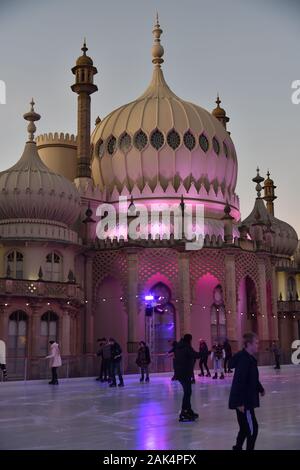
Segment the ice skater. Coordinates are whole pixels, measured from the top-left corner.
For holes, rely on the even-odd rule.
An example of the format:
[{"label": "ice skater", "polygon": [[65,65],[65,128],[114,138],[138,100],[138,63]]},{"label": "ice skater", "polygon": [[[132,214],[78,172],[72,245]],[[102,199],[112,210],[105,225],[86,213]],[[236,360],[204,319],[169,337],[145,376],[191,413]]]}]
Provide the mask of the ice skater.
[{"label": "ice skater", "polygon": [[180,383],[184,392],[181,411],[179,417],[179,421],[195,421],[199,415],[192,410],[191,405],[192,386],[191,377],[192,379],[195,360],[200,358],[200,353],[196,352],[192,347],[192,334],[185,334],[183,338],[178,342],[175,351],[175,374],[176,378]]},{"label": "ice skater", "polygon": [[112,387],[116,387],[116,375],[118,375],[119,379],[118,387],[124,387],[124,383],[121,370],[122,364],[122,350],[120,345],[112,338],[109,338],[109,343],[111,347],[111,382],[109,386]]},{"label": "ice skater", "polygon": [[258,424],[255,415],[254,409],[260,406],[259,399],[259,394],[264,397],[265,391],[259,380],[259,374],[255,355],[258,351],[259,340],[257,335],[253,333],[248,333],[243,335],[244,349],[233,356],[230,362],[230,367],[235,369],[229,400],[229,408],[235,410],[239,426],[239,430],[235,444],[232,449],[235,450],[242,450],[244,442],[247,438],[246,450],[254,450],[256,440],[258,433]]},{"label": "ice skater", "polygon": [[[145,380],[148,384],[149,380],[149,366],[151,362],[150,353],[149,347],[148,347],[144,341],[140,341],[139,346],[136,362],[141,371],[141,376],[140,381],[142,384]],[[146,379],[145,377],[146,374]]]},{"label": "ice skater", "polygon": [[220,379],[224,379],[223,365],[223,361],[225,357],[225,353],[224,349],[222,345],[219,341],[215,341],[215,343],[212,349],[211,356],[212,362],[213,360],[214,370],[214,374],[213,379],[217,379],[218,377],[218,371],[220,371]]},{"label": "ice skater", "polygon": [[52,380],[48,383],[54,385],[58,385],[58,383],[57,368],[61,366],[62,362],[58,343],[54,342],[56,341],[51,340],[50,342],[49,340],[50,350],[50,355],[46,356],[46,359],[50,359],[49,364],[50,367],[52,372]]},{"label": "ice skater", "polygon": [[275,344],[277,343],[275,342],[272,343],[271,351],[272,351],[274,355],[275,365],[274,369],[280,369],[280,364],[281,350],[279,346],[279,345]]},{"label": "ice skater", "polygon": [[98,346],[97,357],[101,358],[100,359],[100,368],[99,375],[96,379],[96,381],[100,381],[103,382],[104,365],[103,356],[103,349],[104,345],[106,342],[106,338],[98,338],[97,340]]},{"label": "ice skater", "polygon": [[209,352],[208,347],[206,343],[203,339],[200,339],[199,346],[200,359],[199,364],[200,370],[201,372],[197,375],[202,376],[204,376],[204,367],[205,368],[207,373],[206,377],[211,377],[211,375],[207,364],[208,360]]},{"label": "ice skater", "polygon": [[232,373],[232,371],[229,366],[229,362],[232,357],[232,351],[231,346],[227,338],[224,342],[223,344],[223,348],[225,352],[224,365],[224,372],[227,373]]}]

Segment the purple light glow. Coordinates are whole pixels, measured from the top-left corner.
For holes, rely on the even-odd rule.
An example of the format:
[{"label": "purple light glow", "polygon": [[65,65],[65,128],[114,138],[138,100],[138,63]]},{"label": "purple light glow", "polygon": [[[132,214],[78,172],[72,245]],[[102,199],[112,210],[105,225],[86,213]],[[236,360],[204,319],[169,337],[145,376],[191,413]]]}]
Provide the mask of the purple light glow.
[{"label": "purple light glow", "polygon": [[145,298],[146,301],[153,300],[154,300],[154,299],[153,295],[146,295]]}]

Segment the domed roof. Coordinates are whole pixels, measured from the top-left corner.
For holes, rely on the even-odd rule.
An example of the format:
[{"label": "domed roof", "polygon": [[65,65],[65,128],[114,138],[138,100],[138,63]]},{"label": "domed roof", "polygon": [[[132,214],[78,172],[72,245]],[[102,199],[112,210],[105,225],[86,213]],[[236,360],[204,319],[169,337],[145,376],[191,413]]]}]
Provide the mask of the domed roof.
[{"label": "domed roof", "polygon": [[273,253],[291,256],[295,253],[298,242],[298,235],[292,226],[269,213],[261,196],[261,192],[262,188],[260,184],[264,179],[259,174],[259,169],[257,169],[257,177],[252,179],[257,183],[256,189],[258,194],[252,211],[246,219],[242,221],[241,225],[248,226],[250,237],[255,239],[256,233],[255,227],[258,225],[264,226],[264,232],[268,232],[272,234]]},{"label": "domed roof", "polygon": [[226,115],[226,111],[222,108],[220,106],[221,101],[218,94],[216,102],[217,106],[212,112],[212,115],[216,117],[218,119],[225,119],[228,123],[229,119]]},{"label": "domed roof", "polygon": [[77,60],[76,61],[76,66],[88,65],[93,66],[93,62],[92,58],[86,55],[86,51],[89,49],[86,46],[86,42],[84,39],[83,47],[80,49],[83,51],[83,55],[79,56]]},{"label": "domed roof", "polygon": [[75,185],[64,177],[53,172],[43,163],[38,154],[34,137],[34,133],[36,128],[33,122],[41,118],[38,114],[34,112],[32,100],[31,107],[31,111],[25,114],[24,118],[29,121],[28,129],[29,133],[29,139],[26,143],[23,153],[19,161],[10,168],[0,173],[0,219],[36,219],[60,222],[67,226],[72,225],[78,218],[80,211],[80,197]]},{"label": "domed roof", "polygon": [[186,196],[192,184],[198,193],[202,187],[206,192],[205,199],[210,200],[209,192],[223,193],[223,205],[227,198],[231,204],[234,195],[236,208],[238,203],[234,192],[237,178],[237,158],[233,142],[223,125],[208,111],[197,105],[183,100],[174,93],[166,83],[161,67],[163,51],[160,41],[161,30],[158,21],[153,29],[154,45],[152,49],[154,68],[151,83],[143,94],[137,99],[114,110],[97,125],[92,135],[93,153],[92,171],[94,180],[101,188],[106,187],[110,192],[116,187],[120,192],[125,187],[130,193],[133,187],[138,187],[142,191],[145,186],[149,187],[155,195],[155,188],[173,188],[177,191],[180,185],[184,186]]}]

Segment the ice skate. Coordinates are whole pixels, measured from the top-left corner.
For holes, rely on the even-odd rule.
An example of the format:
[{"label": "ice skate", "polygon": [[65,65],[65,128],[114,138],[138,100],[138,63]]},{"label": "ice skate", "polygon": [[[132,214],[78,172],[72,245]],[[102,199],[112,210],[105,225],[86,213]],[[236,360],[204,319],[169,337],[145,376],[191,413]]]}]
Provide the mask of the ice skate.
[{"label": "ice skate", "polygon": [[196,419],[194,415],[189,412],[191,411],[186,410],[182,410],[179,416],[179,422],[192,422]]}]

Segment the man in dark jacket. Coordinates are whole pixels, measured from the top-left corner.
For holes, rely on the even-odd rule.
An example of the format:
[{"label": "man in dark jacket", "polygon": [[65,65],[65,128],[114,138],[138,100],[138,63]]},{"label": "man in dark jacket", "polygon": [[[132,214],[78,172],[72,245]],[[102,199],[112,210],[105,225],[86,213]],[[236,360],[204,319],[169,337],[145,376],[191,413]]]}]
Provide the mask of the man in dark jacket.
[{"label": "man in dark jacket", "polygon": [[232,450],[242,450],[245,439],[247,439],[247,450],[254,450],[256,440],[258,433],[258,424],[255,415],[254,409],[259,407],[259,395],[264,396],[265,392],[259,380],[259,374],[257,365],[257,361],[254,356],[258,351],[258,347],[259,341],[257,335],[253,333],[248,333],[243,335],[244,345],[244,349],[233,356],[230,362],[229,367],[235,369],[229,400],[229,409],[236,409],[237,418],[240,430],[237,437],[236,444]]},{"label": "man in dark jacket", "polygon": [[140,382],[143,383],[144,381],[144,376],[146,373],[146,382],[149,383],[149,366],[151,362],[150,353],[149,347],[148,347],[144,341],[140,341],[139,346],[136,362],[136,363],[141,370],[141,375]]},{"label": "man in dark jacket", "polygon": [[192,335],[186,334],[177,344],[175,351],[175,374],[176,378],[180,383],[182,385],[184,394],[182,404],[182,409],[179,418],[180,421],[193,421],[198,418],[198,414],[194,413],[191,407],[191,396],[192,392],[191,381],[191,377],[193,376],[193,372],[195,360],[200,358],[200,353],[196,352],[191,345],[192,339]]},{"label": "man in dark jacket", "polygon": [[124,387],[124,383],[121,371],[122,351],[121,346],[112,338],[110,338],[109,342],[111,346],[111,377],[112,383],[111,381],[110,387],[116,387],[116,376],[117,374],[119,378],[119,382],[118,386],[120,387]]}]

